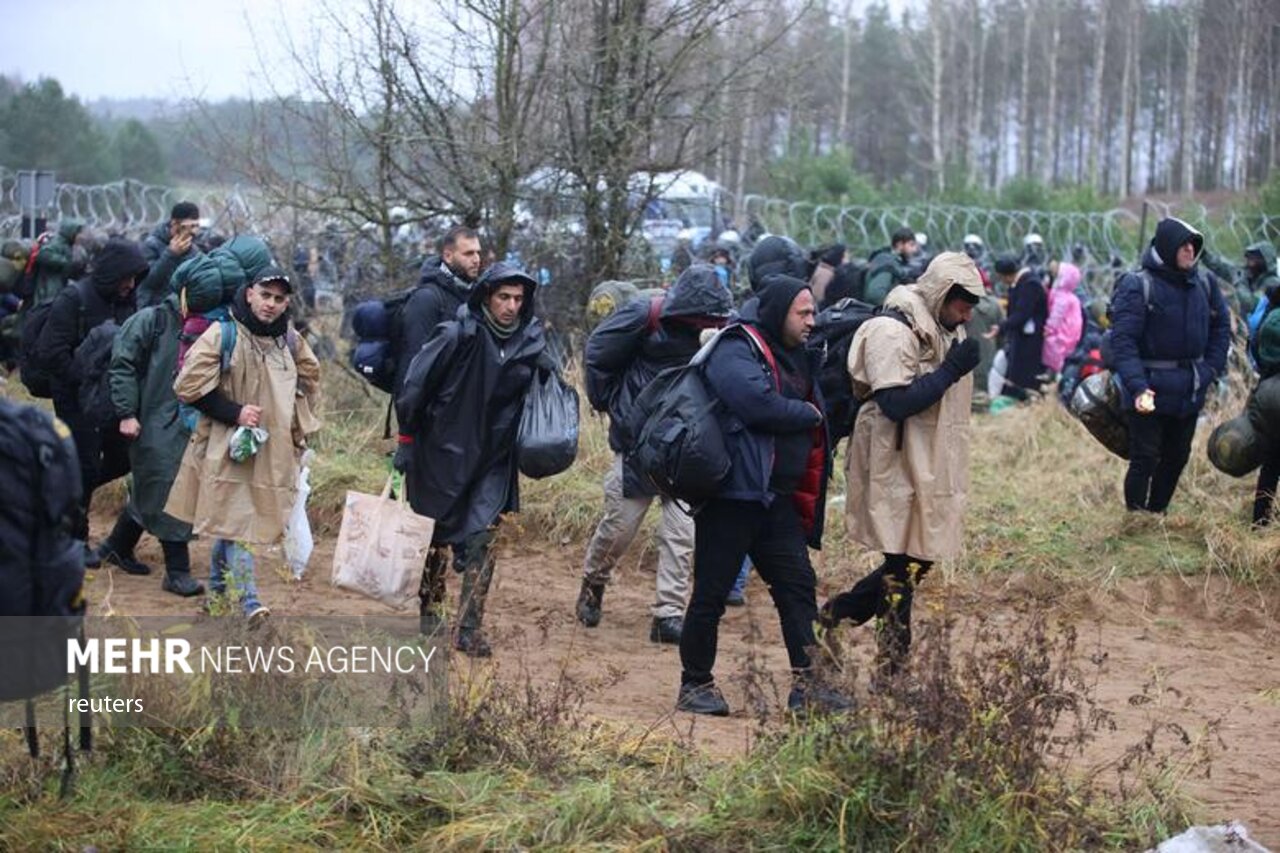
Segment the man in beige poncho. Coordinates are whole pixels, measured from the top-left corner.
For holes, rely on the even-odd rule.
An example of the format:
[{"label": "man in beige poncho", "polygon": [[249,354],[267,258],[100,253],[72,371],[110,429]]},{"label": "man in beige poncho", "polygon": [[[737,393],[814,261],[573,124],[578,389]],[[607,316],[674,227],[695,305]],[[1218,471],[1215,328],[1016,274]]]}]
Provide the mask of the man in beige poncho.
[{"label": "man in beige poncho", "polygon": [[910,618],[913,590],[935,561],[954,556],[959,550],[962,518],[968,493],[969,420],[973,381],[970,374],[981,358],[977,340],[966,337],[964,327],[984,291],[977,268],[968,256],[950,251],[935,258],[917,283],[893,289],[884,303],[885,313],[862,324],[850,345],[848,365],[855,396],[863,401],[850,441],[847,465],[847,532],[858,543],[883,553],[884,563],[847,592],[834,596],[822,609],[820,620],[831,628],[846,618],[858,625],[878,617],[879,672],[893,675],[901,666],[911,642]]},{"label": "man in beige poncho", "polygon": [[[238,291],[231,305],[232,319],[212,324],[189,351],[173,387],[179,400],[195,407],[202,415],[188,445],[164,512],[192,524],[195,534],[215,537],[209,585],[215,595],[225,594],[229,577],[247,618],[257,623],[271,611],[258,600],[253,550],[280,542],[295,499],[300,457],[307,437],[318,429],[319,363],[304,339],[291,328],[286,310],[293,289],[284,271],[268,266],[253,282]],[[255,454],[239,462],[231,459],[230,442],[238,427],[265,429],[267,437]],[[224,347],[224,335],[235,339]]]}]

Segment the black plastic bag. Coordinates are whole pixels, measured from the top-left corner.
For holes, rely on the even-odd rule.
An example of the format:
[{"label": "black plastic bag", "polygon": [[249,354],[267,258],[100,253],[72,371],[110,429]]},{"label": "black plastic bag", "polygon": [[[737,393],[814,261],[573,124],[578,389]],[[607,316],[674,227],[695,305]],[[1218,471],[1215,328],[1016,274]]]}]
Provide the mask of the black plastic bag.
[{"label": "black plastic bag", "polygon": [[518,433],[518,464],[520,472],[530,478],[539,479],[563,472],[571,466],[577,455],[579,428],[579,399],[577,391],[563,382],[554,371],[537,370],[531,387],[526,395]]}]

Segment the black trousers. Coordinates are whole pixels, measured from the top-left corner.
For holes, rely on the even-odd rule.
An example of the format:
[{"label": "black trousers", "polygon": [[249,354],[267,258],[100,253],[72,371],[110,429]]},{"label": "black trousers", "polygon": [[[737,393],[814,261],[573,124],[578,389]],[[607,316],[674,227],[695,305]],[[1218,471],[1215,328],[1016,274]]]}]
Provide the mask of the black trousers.
[{"label": "black trousers", "polygon": [[755,502],[713,499],[695,516],[695,541],[692,595],[685,615],[680,646],[683,683],[704,684],[712,682],[718,642],[718,624],[725,610],[727,598],[742,567],[744,557],[749,556],[761,579],[767,584],[780,619],[784,641],[793,670],[810,667],[809,647],[815,645],[814,624],[817,616],[816,577],[809,558],[804,531],[790,496],[776,496],[769,508]]},{"label": "black trousers", "polygon": [[1280,483],[1280,452],[1272,451],[1264,460],[1260,469],[1255,492],[1255,498],[1253,510],[1253,523],[1258,526],[1267,526],[1270,522],[1271,512],[1277,488]]},{"label": "black trousers", "polygon": [[88,418],[83,416],[74,402],[54,397],[55,412],[71,431],[73,442],[76,447],[82,485],[81,504],[82,516],[76,538],[88,541],[88,513],[94,489],[130,472],[128,441],[115,429],[106,430],[91,424]]},{"label": "black trousers", "polygon": [[1125,502],[1128,510],[1143,510],[1159,513],[1165,512],[1171,500],[1182,472],[1188,460],[1198,415],[1193,414],[1183,418],[1152,413],[1145,415],[1134,412],[1129,415],[1130,462],[1124,483]]},{"label": "black trousers", "polygon": [[932,567],[929,561],[919,560],[903,554],[885,554],[882,565],[859,580],[849,591],[836,596],[828,603],[833,617],[840,621],[847,620],[859,626],[873,618],[880,618],[878,638],[881,670],[890,673],[896,672],[904,661],[912,643],[911,614],[915,589]]}]

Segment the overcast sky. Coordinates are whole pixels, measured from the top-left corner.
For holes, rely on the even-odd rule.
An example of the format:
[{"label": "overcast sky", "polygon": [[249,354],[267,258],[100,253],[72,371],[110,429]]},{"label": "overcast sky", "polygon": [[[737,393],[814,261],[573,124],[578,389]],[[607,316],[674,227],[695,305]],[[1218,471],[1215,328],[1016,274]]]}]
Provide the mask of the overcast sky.
[{"label": "overcast sky", "polygon": [[262,79],[255,37],[269,61],[281,61],[276,35],[282,22],[295,32],[305,32],[311,27],[308,0],[54,0],[37,4],[26,0],[0,0],[3,17],[12,24],[0,50],[0,70],[29,82],[46,75],[58,79],[66,91],[85,100],[107,97],[122,98],[155,97],[179,100],[195,96],[213,99],[268,93]]},{"label": "overcast sky", "polygon": [[[230,97],[269,96],[273,91],[263,78],[262,64],[288,74],[288,60],[279,35],[286,31],[307,42],[321,3],[316,0],[48,0],[0,0],[0,13],[11,25],[0,49],[0,73],[16,75],[28,83],[46,75],[58,79],[66,91],[87,101],[102,98],[224,99]],[[895,14],[913,0],[888,0]],[[855,14],[861,12],[872,0],[854,0]],[[400,8],[420,10],[428,4],[408,3]]]}]

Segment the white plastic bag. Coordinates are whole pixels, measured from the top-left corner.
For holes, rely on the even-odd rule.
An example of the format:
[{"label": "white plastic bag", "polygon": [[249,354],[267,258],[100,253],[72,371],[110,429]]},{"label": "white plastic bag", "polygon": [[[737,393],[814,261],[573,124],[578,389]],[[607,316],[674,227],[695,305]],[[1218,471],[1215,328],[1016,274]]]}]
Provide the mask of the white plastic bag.
[{"label": "white plastic bag", "polygon": [[284,543],[285,558],[294,579],[298,580],[303,577],[314,548],[314,541],[305,506],[311,490],[309,483],[310,468],[309,463],[313,451],[308,450],[303,457],[298,477],[296,500],[286,527]]},{"label": "white plastic bag", "polygon": [[389,477],[380,495],[376,496],[351,491],[347,492],[340,532],[334,555],[332,578],[333,585],[361,592],[400,611],[416,605],[424,564],[434,533],[434,520],[417,514],[407,505],[402,488],[398,500],[389,497],[393,479]]}]

